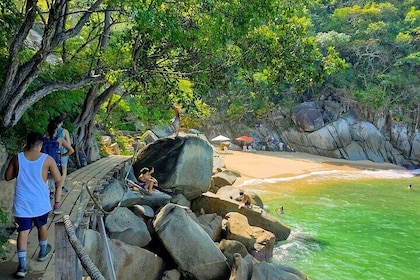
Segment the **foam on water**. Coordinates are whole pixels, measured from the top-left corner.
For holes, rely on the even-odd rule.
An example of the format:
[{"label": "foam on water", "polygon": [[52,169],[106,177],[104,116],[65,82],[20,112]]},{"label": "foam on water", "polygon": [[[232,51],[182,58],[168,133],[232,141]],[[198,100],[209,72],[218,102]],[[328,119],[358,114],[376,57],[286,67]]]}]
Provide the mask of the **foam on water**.
[{"label": "foam on water", "polygon": [[417,174],[412,171],[407,170],[393,169],[387,170],[373,170],[351,171],[333,170],[312,172],[289,177],[277,178],[255,179],[248,180],[242,183],[243,186],[249,185],[266,184],[275,184],[281,182],[294,181],[292,180],[310,179],[312,181],[322,180],[333,177],[334,179],[341,180],[353,180],[369,178],[374,179],[392,179],[409,178],[413,177]]},{"label": "foam on water", "polygon": [[313,252],[321,250],[322,242],[319,241],[312,237],[315,234],[310,234],[302,232],[302,231],[298,229],[292,231],[289,236],[287,240],[282,242],[275,246],[273,253],[273,261],[282,263],[287,262],[289,263],[295,260],[304,258]]}]

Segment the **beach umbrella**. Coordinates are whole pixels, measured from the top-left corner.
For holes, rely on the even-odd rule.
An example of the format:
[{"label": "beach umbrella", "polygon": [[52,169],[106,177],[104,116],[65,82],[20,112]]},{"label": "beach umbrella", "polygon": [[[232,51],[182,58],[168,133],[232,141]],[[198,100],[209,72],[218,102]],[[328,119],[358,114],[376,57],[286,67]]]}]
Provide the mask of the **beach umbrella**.
[{"label": "beach umbrella", "polygon": [[237,138],[235,138],[236,140],[241,141],[248,143],[254,142],[254,139],[252,137],[244,135],[245,136],[241,136]]},{"label": "beach umbrella", "polygon": [[218,136],[210,140],[213,141],[217,141],[221,142],[222,141],[227,141],[231,139],[227,137],[222,135],[218,135]]}]

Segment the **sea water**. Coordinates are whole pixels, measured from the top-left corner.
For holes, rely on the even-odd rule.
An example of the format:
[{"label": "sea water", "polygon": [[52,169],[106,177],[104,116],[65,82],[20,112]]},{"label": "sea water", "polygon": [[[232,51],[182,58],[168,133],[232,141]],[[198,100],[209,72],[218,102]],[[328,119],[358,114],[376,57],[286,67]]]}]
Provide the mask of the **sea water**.
[{"label": "sea water", "polygon": [[[288,239],[277,244],[275,248],[273,262],[291,266],[301,270],[313,280],[321,280],[332,279],[336,280],[371,279],[398,280],[420,279],[420,177],[413,172],[397,170],[363,171],[337,171],[331,170],[284,178],[246,181],[243,188],[255,191],[264,201],[265,210],[278,218],[283,223],[291,228],[291,233]],[[279,215],[276,211],[280,206],[284,206],[284,213]],[[407,188],[411,183],[412,189]]]}]

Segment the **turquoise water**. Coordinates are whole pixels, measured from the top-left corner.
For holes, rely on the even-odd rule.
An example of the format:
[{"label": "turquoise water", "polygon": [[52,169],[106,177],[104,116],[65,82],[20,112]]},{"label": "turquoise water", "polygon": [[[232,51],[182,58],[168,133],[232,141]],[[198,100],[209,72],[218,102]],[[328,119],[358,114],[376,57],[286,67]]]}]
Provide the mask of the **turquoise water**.
[{"label": "turquoise water", "polygon": [[[246,182],[247,188],[254,190],[264,200],[265,208],[291,228],[292,232],[288,239],[276,245],[273,261],[295,267],[307,274],[313,280],[340,279],[378,279],[395,280],[420,279],[420,177],[415,177],[407,171],[388,170],[384,171],[337,171],[319,172],[295,177],[265,180],[255,180]],[[284,206],[284,214],[278,214],[274,211],[280,206]],[[413,185],[412,190],[408,189],[409,184]]]}]

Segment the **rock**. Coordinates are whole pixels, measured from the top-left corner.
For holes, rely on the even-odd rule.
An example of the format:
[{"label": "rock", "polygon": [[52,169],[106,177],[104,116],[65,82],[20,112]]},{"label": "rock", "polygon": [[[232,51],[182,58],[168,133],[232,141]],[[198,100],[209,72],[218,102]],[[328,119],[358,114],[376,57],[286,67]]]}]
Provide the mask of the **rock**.
[{"label": "rock", "polygon": [[245,246],[245,245],[238,241],[234,240],[230,240],[222,239],[218,246],[219,248],[225,256],[226,257],[230,267],[233,267],[234,263],[234,254],[239,253],[242,257],[243,258],[250,254]]},{"label": "rock", "polygon": [[143,134],[142,138],[143,138],[145,143],[147,144],[145,145],[152,143],[160,138],[157,137],[159,136],[157,136],[152,132],[154,131],[148,130]]},{"label": "rock", "polygon": [[324,122],[321,110],[317,108],[315,102],[305,102],[296,106],[294,111],[291,117],[296,126],[301,130],[305,132],[312,132],[319,129],[324,126]]},{"label": "rock", "polygon": [[197,217],[197,219],[200,225],[209,235],[213,241],[218,241],[221,239],[222,227],[222,222],[223,218],[214,213],[212,214],[204,214]]},{"label": "rock", "polygon": [[154,176],[159,182],[159,187],[165,189],[169,189],[183,194],[188,200],[197,197],[208,190],[210,186],[213,160],[212,162],[213,151],[208,141],[204,140],[199,137],[192,135],[188,135],[184,137],[178,136],[174,138],[168,138],[160,139],[148,145],[139,152],[139,156],[133,167],[137,176],[142,167],[146,166],[155,168]]},{"label": "rock", "polygon": [[169,195],[161,192],[157,192],[150,194],[135,193],[127,188],[124,183],[120,181],[115,179],[111,179],[108,185],[105,186],[102,195],[101,203],[103,208],[108,211],[114,208],[120,203],[120,206],[125,207],[132,207],[137,204],[142,205],[146,205],[154,209],[159,208],[166,204],[173,198]]},{"label": "rock", "polygon": [[229,272],[225,257],[208,235],[189,215],[190,210],[171,203],[163,207],[157,215],[153,223],[156,232],[163,245],[172,257],[182,273],[189,278],[192,277],[199,280],[222,279],[227,279]]},{"label": "rock", "polygon": [[234,256],[235,260],[229,280],[241,280],[245,279],[260,280],[274,279],[279,280],[308,280],[309,278],[304,274],[298,270],[291,267],[280,265],[275,265],[264,261],[260,262],[256,260],[249,255],[243,258],[242,258],[240,254],[235,254]]},{"label": "rock", "polygon": [[102,191],[101,204],[104,209],[108,211],[112,209],[117,206],[120,201],[120,200],[136,198],[139,197],[131,191],[127,191],[127,189],[121,181],[114,178],[111,178],[108,183],[108,184],[104,186],[104,190]]},{"label": "rock", "polygon": [[226,168],[225,164],[221,157],[217,154],[214,151],[213,160],[213,167],[218,168]]},{"label": "rock", "polygon": [[159,138],[164,138],[169,136],[173,134],[174,132],[172,125],[166,125],[168,126],[162,125],[158,125],[160,126],[153,126],[151,129],[152,132]]},{"label": "rock", "polygon": [[232,199],[228,199],[222,198],[210,192],[207,192],[196,199],[192,201],[191,209],[195,212],[199,212],[201,208],[207,213],[216,213],[220,216],[224,217],[227,213],[232,212],[237,212],[242,214],[246,216],[250,225],[260,227],[272,233],[276,236],[276,240],[279,241],[286,240],[290,233],[290,229],[279,221],[258,207],[259,209],[258,211],[244,207],[238,209],[239,203]]},{"label": "rock", "polygon": [[[113,264],[118,280],[132,280],[134,274],[136,280],[156,280],[160,279],[163,272],[164,262],[159,256],[145,249],[127,244],[118,240],[108,239]],[[93,262],[103,274],[106,279],[110,279],[107,274],[108,268],[105,255],[105,250],[99,232],[87,229],[84,233],[84,246],[85,250]]]},{"label": "rock", "polygon": [[[226,199],[231,198],[235,200],[240,196],[241,189],[237,187],[226,186],[219,189],[216,194],[221,197]],[[259,196],[253,191],[249,190],[244,191],[244,193],[248,195],[251,199],[251,203],[258,206],[263,210],[264,206],[263,202]]]},{"label": "rock", "polygon": [[247,249],[256,259],[261,260],[266,260],[272,258],[275,241],[275,235],[261,228],[249,225],[247,217],[239,213],[235,212],[231,212],[226,214],[225,219],[224,226],[226,233],[226,238],[232,240],[236,240],[242,243]]},{"label": "rock", "polygon": [[113,155],[120,155],[120,149],[118,143],[113,143],[109,146],[111,150]]},{"label": "rock", "polygon": [[178,195],[173,196],[170,202],[178,205],[183,206],[190,208],[191,204],[191,202],[185,198],[182,194],[178,194]]},{"label": "rock", "polygon": [[107,146],[111,145],[112,141],[111,136],[105,135],[106,136],[101,136],[100,144],[101,143],[103,145]]},{"label": "rock", "polygon": [[233,185],[236,180],[237,180],[237,176],[230,174],[232,173],[224,172],[220,172],[212,176],[212,178],[214,182],[215,187],[218,189],[225,186],[229,186]]},{"label": "rock", "polygon": [[128,209],[123,207],[119,207],[111,214],[106,217],[105,222],[105,226],[109,237],[113,239],[117,239],[128,244],[137,246],[142,247],[146,246],[152,239],[148,230],[145,222]]},{"label": "rock", "polygon": [[310,133],[303,133],[290,130],[281,132],[281,136],[284,141],[290,143],[294,143],[296,149],[301,152],[306,152],[312,154],[317,154],[322,156],[352,160],[369,160],[380,163],[387,162],[391,162],[395,164],[404,166],[407,162],[403,155],[397,150],[391,144],[372,123],[361,120],[354,116],[348,115],[330,124]]},{"label": "rock", "polygon": [[149,218],[154,218],[155,216],[154,212],[152,208],[146,205],[134,205],[133,208],[133,213],[137,215],[139,217],[143,219],[146,218],[151,219]]},{"label": "rock", "polygon": [[181,274],[178,270],[174,269],[170,270],[168,270],[163,273],[163,276],[161,280],[180,280],[181,278]]}]

